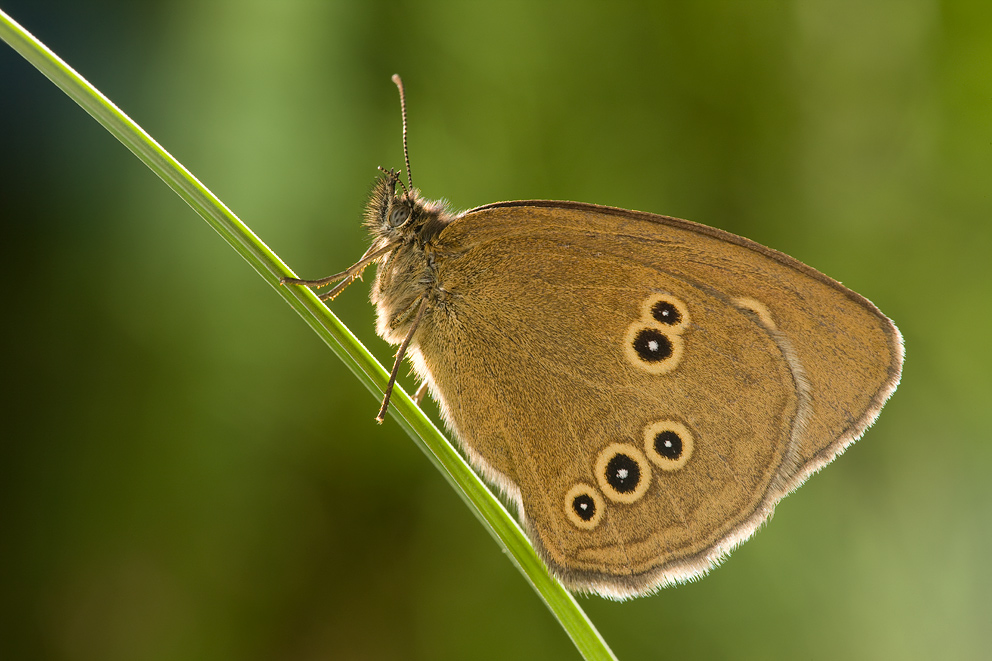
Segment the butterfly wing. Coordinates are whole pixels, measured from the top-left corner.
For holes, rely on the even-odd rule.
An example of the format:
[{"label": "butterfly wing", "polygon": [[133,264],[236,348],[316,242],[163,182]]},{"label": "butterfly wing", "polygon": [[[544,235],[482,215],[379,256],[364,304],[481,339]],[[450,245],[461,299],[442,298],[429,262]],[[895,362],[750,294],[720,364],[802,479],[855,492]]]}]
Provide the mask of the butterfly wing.
[{"label": "butterfly wing", "polygon": [[521,202],[492,205],[468,212],[450,224],[435,240],[436,293],[411,345],[411,357],[473,463],[516,502],[527,531],[549,566],[571,587],[617,597],[633,595],[704,572],[769,516],[776,502],[860,435],[897,384],[902,353],[898,331],[870,302],[793,259],[733,235],[677,219],[589,205],[554,202]]}]

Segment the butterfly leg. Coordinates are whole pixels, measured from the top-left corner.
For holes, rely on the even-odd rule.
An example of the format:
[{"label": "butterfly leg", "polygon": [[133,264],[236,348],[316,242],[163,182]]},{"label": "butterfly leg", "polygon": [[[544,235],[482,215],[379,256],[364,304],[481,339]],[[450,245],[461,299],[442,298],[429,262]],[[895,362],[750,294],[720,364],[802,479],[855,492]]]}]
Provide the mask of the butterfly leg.
[{"label": "butterfly leg", "polygon": [[426,381],[422,383],[415,393],[413,397],[414,402],[419,406],[424,397],[427,390],[428,385]]},{"label": "butterfly leg", "polygon": [[317,288],[322,287],[334,282],[342,281],[326,293],[319,295],[319,299],[323,301],[332,300],[350,284],[359,278],[365,267],[393,248],[391,244],[377,249],[373,244],[358,262],[344,271],[321,279],[309,280],[286,277],[281,278],[280,285],[291,284]]},{"label": "butterfly leg", "polygon": [[426,300],[426,296],[419,299],[416,315],[412,323],[409,331],[396,354],[394,364],[386,387],[384,393],[383,401],[379,412],[376,418],[377,422],[382,423],[384,419],[395,383],[399,368],[402,362],[409,344],[418,327],[427,306]]}]

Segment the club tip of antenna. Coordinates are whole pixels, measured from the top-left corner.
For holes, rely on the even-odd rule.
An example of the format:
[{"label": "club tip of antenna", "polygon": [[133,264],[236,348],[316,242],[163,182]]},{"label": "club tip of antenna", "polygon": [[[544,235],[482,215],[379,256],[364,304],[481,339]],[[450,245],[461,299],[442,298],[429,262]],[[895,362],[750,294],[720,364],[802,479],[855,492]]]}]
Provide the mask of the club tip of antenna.
[{"label": "club tip of antenna", "polygon": [[398,86],[398,87],[402,87],[402,80],[399,74],[393,74],[391,78],[392,82]]}]

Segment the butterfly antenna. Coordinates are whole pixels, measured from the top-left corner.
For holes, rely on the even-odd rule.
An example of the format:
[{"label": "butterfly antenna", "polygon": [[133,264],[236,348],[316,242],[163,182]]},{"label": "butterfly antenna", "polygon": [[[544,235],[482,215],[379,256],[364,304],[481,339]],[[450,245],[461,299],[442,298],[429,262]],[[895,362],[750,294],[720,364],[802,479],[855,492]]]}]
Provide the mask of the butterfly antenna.
[{"label": "butterfly antenna", "polygon": [[407,143],[407,119],[404,88],[401,77],[397,74],[394,74],[391,79],[398,88],[400,97],[403,132],[402,131],[404,156],[410,191],[413,189],[412,178]]}]

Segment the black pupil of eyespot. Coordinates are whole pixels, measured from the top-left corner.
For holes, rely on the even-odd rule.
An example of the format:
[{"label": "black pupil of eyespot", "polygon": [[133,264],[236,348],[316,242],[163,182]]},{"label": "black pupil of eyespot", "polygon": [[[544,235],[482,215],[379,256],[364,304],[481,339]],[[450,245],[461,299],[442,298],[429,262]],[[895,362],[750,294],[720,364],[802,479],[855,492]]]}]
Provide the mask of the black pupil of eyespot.
[{"label": "black pupil of eyespot", "polygon": [[671,340],[663,333],[656,329],[650,328],[646,328],[637,333],[633,343],[633,346],[639,357],[646,362],[657,362],[669,358],[673,352]]},{"label": "black pupil of eyespot", "polygon": [[656,302],[652,308],[652,315],[654,319],[661,323],[674,326],[679,324],[682,320],[682,316],[678,309],[671,303],[665,300]]},{"label": "black pupil of eyespot", "polygon": [[615,490],[621,493],[629,493],[635,490],[640,480],[640,468],[636,461],[627,455],[621,454],[617,454],[607,463],[606,470],[606,480]]},{"label": "black pupil of eyespot", "polygon": [[591,496],[587,494],[582,494],[575,497],[572,504],[573,509],[578,517],[585,521],[591,520],[595,514],[595,502]]},{"label": "black pupil of eyespot", "polygon": [[682,455],[683,449],[683,444],[681,439],[677,433],[670,430],[659,432],[655,437],[654,442],[655,451],[661,456],[671,460],[676,460]]}]

